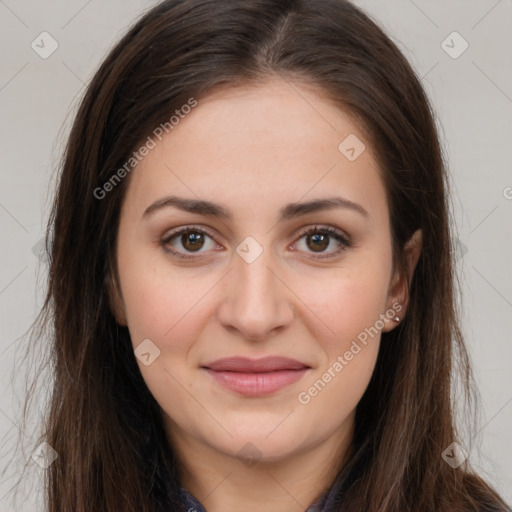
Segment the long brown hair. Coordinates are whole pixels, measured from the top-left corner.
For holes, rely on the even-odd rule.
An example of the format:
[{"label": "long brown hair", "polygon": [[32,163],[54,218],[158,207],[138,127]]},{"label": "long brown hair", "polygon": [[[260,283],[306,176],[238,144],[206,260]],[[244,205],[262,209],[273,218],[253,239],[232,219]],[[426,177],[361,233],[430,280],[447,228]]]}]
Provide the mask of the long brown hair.
[{"label": "long brown hair", "polygon": [[58,189],[48,228],[50,269],[48,292],[40,320],[51,327],[52,394],[43,437],[59,455],[47,471],[47,504],[49,512],[124,511],[149,512],[179,510],[180,471],[166,437],[158,404],[147,389],[137,366],[128,330],[117,324],[109,306],[109,287],[116,283],[114,250],[121,206],[130,176],[118,181],[103,199],[97,192],[155,130],[192,97],[198,101],[214,89],[261,82],[270,77],[312,84],[361,122],[377,154],[385,182],[391,218],[394,265],[405,272],[404,245],[418,228],[423,230],[423,249],[410,288],[410,301],[404,322],[383,337],[374,375],[357,408],[353,457],[344,467],[337,503],[343,512],[496,511],[507,508],[496,492],[465,464],[454,470],[440,455],[457,438],[454,417],[452,374],[457,371],[466,392],[471,393],[471,373],[459,323],[447,177],[432,108],[417,76],[397,47],[367,15],[346,0],[165,0],[143,15],[109,53],[92,79],[79,106],[63,158]]}]

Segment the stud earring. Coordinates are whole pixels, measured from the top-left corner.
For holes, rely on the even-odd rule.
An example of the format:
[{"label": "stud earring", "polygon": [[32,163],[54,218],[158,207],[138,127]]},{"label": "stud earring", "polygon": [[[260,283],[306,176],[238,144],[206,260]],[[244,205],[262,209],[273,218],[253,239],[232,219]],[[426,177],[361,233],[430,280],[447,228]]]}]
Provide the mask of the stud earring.
[{"label": "stud earring", "polygon": [[394,320],[397,324],[398,323],[400,322],[400,318],[397,316],[396,315],[393,319],[393,322]]}]

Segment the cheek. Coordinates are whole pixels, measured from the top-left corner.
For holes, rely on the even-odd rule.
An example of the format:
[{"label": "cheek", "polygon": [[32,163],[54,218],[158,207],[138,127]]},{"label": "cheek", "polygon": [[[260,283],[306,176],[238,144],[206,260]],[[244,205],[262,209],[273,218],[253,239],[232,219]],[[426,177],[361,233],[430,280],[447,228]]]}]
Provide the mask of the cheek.
[{"label": "cheek", "polygon": [[[341,349],[337,355],[308,382],[304,384],[297,397],[298,406],[304,415],[316,418],[321,418],[321,424],[317,423],[315,428],[319,429],[324,433],[328,433],[341,426],[354,411],[361,399],[370,381],[377,357],[379,345],[379,336],[377,336],[366,346],[358,342],[349,345],[346,351]],[[350,361],[347,357],[348,353],[352,354]]]},{"label": "cheek", "polygon": [[123,293],[130,335],[135,350],[144,340],[149,339],[159,349],[159,355],[147,366],[138,358],[137,362],[144,380],[152,395],[164,410],[171,411],[174,420],[180,422],[188,422],[191,408],[197,414],[191,394],[195,395],[194,382],[190,377],[194,357],[189,358],[190,353],[194,350],[194,342],[200,338],[204,323],[209,314],[205,309],[207,303],[204,296],[214,283],[206,284],[199,281],[194,285],[177,272],[156,272],[149,267],[127,265],[119,269],[120,279],[123,285]]},{"label": "cheek", "polygon": [[328,349],[331,356],[333,351],[338,351],[367,328],[374,326],[381,314],[385,313],[389,278],[389,268],[391,264],[383,253],[381,259],[371,254],[362,254],[334,272],[326,272],[324,276],[320,276],[319,269],[306,275],[294,276],[293,289],[318,320],[317,334],[321,333],[323,344]]},{"label": "cheek", "polygon": [[201,300],[211,286],[197,281],[197,286],[193,284],[194,279],[185,279],[177,274],[161,274],[143,269],[133,270],[126,269],[126,277],[123,287],[123,294],[130,333],[135,347],[142,339],[148,338],[153,340],[161,350],[180,352],[186,348],[187,341],[197,338],[200,331],[204,305]]},{"label": "cheek", "polygon": [[[298,397],[298,401],[308,414],[317,414],[326,418],[324,428],[331,428],[343,421],[347,414],[355,408],[367,387],[374,369],[379,349],[381,329],[384,325],[381,315],[385,313],[390,264],[390,255],[386,256],[385,251],[380,251],[380,258],[371,253],[361,254],[353,264],[339,270],[335,277],[313,286],[313,282],[302,281],[299,293],[308,298],[307,304],[326,328],[316,331],[316,341],[321,346],[323,354],[319,366],[310,380],[305,382]],[[325,416],[325,411],[332,411],[329,415]]]},{"label": "cheek", "polygon": [[371,272],[367,265],[364,271],[353,271],[340,274],[339,279],[324,285],[323,292],[309,295],[314,311],[329,328],[324,330],[325,336],[318,336],[316,340],[322,348],[323,355],[319,366],[309,380],[305,381],[297,397],[297,401],[305,414],[323,418],[321,430],[327,432],[341,424],[356,407],[368,386],[377,360],[383,323],[381,316],[385,311],[388,276],[377,264]]}]

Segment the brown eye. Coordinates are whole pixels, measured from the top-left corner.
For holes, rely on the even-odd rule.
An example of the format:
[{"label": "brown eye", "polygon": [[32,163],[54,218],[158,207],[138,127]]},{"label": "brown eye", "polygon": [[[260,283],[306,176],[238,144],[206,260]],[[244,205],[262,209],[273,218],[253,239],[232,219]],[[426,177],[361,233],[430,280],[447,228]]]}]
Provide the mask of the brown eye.
[{"label": "brown eye", "polygon": [[[196,252],[199,256],[205,254],[208,250],[219,246],[213,241],[213,237],[202,229],[191,226],[187,226],[176,230],[166,235],[159,243],[165,251],[180,258],[194,258]],[[209,241],[210,247],[207,246]]]},{"label": "brown eye", "polygon": [[316,234],[311,234],[306,237],[306,243],[313,251],[317,252],[321,252],[325,250],[329,245],[329,235],[314,233]]},{"label": "brown eye", "polygon": [[[313,253],[317,253],[318,256],[312,255],[311,259],[320,259],[332,257],[339,255],[341,252],[352,246],[352,245],[348,237],[336,229],[330,226],[323,227],[319,226],[316,226],[305,231],[301,235],[300,240],[304,239],[304,244],[306,247],[305,252]],[[331,250],[326,250],[331,247]]]},{"label": "brown eye", "polygon": [[204,234],[197,232],[189,232],[181,235],[181,242],[183,247],[188,251],[196,251],[202,248],[204,244]]}]

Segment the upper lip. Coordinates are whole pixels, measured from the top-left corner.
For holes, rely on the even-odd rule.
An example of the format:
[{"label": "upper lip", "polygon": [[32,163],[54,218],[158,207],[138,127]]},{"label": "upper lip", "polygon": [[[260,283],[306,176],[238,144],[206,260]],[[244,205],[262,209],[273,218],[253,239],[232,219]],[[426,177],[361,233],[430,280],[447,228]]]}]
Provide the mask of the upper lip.
[{"label": "upper lip", "polygon": [[245,357],[237,357],[223,358],[201,366],[216,371],[227,371],[255,373],[262,372],[267,372],[281,370],[296,370],[305,368],[309,368],[309,366],[297,360],[285,357],[275,356],[269,356],[258,359],[253,359]]}]

